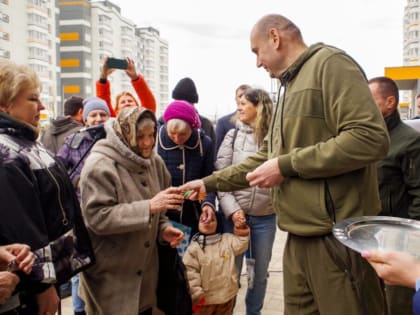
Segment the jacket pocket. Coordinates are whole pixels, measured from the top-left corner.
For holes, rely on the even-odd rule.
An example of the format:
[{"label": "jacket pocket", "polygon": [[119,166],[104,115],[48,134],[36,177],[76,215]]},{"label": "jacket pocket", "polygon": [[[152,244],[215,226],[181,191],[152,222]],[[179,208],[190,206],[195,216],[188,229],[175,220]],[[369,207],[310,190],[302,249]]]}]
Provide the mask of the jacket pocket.
[{"label": "jacket pocket", "polygon": [[380,191],[381,196],[381,201],[382,209],[380,214],[383,215],[391,216],[393,213],[393,204],[392,190],[390,185],[384,184],[386,185],[383,185]]},{"label": "jacket pocket", "polygon": [[114,267],[116,268],[120,267],[118,259],[109,259],[112,254],[116,255],[116,247],[117,247],[115,242],[107,238],[95,238],[96,242],[92,242],[96,260],[95,264],[95,268],[91,268],[87,270],[95,269],[99,272],[100,271],[107,270]]},{"label": "jacket pocket", "polygon": [[310,180],[294,177],[296,178],[290,178],[285,182],[278,186],[272,189],[273,199],[273,205],[276,210],[280,227],[284,230],[296,235],[305,236],[309,236],[322,235],[331,232],[332,226],[332,221],[326,207],[326,198],[325,183],[323,179],[314,179]]}]

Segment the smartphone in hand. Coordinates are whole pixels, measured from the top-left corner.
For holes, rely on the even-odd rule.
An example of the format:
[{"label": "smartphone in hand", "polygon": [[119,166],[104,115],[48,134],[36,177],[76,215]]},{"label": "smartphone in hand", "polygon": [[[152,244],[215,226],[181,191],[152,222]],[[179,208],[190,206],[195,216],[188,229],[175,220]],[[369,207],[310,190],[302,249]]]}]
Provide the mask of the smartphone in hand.
[{"label": "smartphone in hand", "polygon": [[128,67],[128,63],[126,59],[122,59],[114,58],[111,57],[107,59],[107,63],[106,64],[108,68],[119,69],[121,69],[126,70]]}]

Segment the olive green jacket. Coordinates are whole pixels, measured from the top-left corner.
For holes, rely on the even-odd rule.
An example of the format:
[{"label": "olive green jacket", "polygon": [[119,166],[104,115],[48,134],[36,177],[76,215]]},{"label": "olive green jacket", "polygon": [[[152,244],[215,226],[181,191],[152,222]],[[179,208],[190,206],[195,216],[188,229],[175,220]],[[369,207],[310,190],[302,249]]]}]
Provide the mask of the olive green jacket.
[{"label": "olive green jacket", "polygon": [[316,44],[309,47],[280,77],[283,89],[273,116],[268,134],[259,152],[248,158],[243,163],[218,171],[203,180],[208,191],[231,191],[249,186],[244,176],[268,159],[277,158],[280,170],[285,180],[271,189],[273,207],[277,213],[279,228],[297,235],[308,236],[330,234],[334,223],[346,218],[367,215],[377,215],[380,211],[380,205],[375,162],[383,158],[388,150],[389,138],[382,116],[373,100],[363,72],[354,60],[339,49],[321,44]]}]

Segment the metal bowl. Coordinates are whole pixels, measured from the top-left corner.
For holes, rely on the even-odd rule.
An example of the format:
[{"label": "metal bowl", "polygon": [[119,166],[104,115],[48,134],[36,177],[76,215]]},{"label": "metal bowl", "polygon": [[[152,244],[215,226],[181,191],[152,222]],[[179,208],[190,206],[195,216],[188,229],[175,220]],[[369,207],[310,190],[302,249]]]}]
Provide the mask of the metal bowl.
[{"label": "metal bowl", "polygon": [[346,219],[335,224],[333,231],[334,236],[343,244],[358,252],[373,250],[395,251],[406,252],[418,257],[420,257],[420,221],[395,217],[381,216],[365,216]]}]

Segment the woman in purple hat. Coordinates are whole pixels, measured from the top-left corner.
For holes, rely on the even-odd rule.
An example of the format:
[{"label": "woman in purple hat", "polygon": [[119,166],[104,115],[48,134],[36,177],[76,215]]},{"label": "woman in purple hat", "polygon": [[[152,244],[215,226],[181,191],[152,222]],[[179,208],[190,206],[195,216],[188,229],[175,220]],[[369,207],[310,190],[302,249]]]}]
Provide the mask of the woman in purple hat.
[{"label": "woman in purple hat", "polygon": [[[158,133],[158,153],[164,161],[172,177],[172,186],[178,186],[194,179],[200,179],[212,173],[214,168],[213,161],[214,152],[212,140],[200,129],[201,125],[200,119],[194,107],[189,102],[176,100],[170,103],[167,107],[163,115],[163,119],[165,124],[160,127]],[[160,271],[159,300],[161,309],[167,314],[181,314],[175,311],[175,305],[179,306],[181,301],[177,300],[176,295],[176,273],[172,271],[178,257],[176,251],[168,247],[161,247],[159,252],[160,256]],[[183,224],[191,228],[191,236],[198,232],[198,224],[200,216],[202,212],[214,211],[215,194],[209,194],[202,202],[196,201],[185,200],[181,211],[177,210],[168,210],[166,214],[172,220]]]}]

